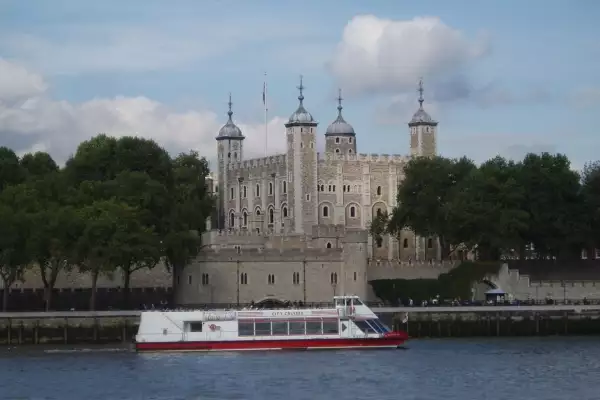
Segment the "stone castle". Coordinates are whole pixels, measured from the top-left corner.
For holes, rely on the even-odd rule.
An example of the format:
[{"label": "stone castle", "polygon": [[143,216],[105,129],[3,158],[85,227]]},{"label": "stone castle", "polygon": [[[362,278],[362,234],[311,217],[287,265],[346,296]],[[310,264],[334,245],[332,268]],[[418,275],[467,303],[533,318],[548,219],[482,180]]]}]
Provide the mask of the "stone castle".
[{"label": "stone castle", "polygon": [[203,236],[205,248],[197,260],[186,268],[178,278],[178,302],[183,304],[206,303],[243,303],[274,297],[280,300],[316,302],[329,301],[333,295],[353,294],[369,298],[367,281],[375,275],[387,275],[375,272],[382,260],[431,265],[440,255],[435,238],[417,237],[407,230],[397,238],[387,237],[375,242],[368,232],[370,221],[378,214],[391,211],[395,205],[398,185],[403,179],[404,167],[411,157],[436,155],[437,124],[423,108],[423,85],[419,84],[419,107],[408,124],[410,141],[410,155],[362,154],[357,151],[357,135],[353,127],[343,118],[341,91],[338,99],[337,116],[325,131],[325,152],[320,154],[316,149],[318,123],[304,105],[304,88],[301,79],[299,87],[298,107],[286,123],[287,149],[285,153],[257,159],[244,159],[244,134],[233,121],[230,100],[229,119],[216,136],[218,164],[214,190],[218,197],[217,225]]}]

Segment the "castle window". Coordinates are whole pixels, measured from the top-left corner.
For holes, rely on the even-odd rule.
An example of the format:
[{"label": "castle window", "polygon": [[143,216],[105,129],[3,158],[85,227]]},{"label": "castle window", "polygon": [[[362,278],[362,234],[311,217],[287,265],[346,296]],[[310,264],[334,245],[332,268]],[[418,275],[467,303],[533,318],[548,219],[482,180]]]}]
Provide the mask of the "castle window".
[{"label": "castle window", "polygon": [[300,284],[300,273],[296,272],[294,272],[293,275],[293,284],[296,285]]},{"label": "castle window", "polygon": [[240,276],[240,284],[245,285],[247,285],[248,284],[247,273],[241,273]]},{"label": "castle window", "polygon": [[231,158],[231,154],[229,151],[228,156],[229,160]]},{"label": "castle window", "polygon": [[283,181],[282,184],[282,193],[286,194],[287,192],[287,181]]},{"label": "castle window", "polygon": [[356,271],[353,273],[353,277],[354,281],[357,281],[357,272]]},{"label": "castle window", "polygon": [[332,272],[330,276],[330,281],[332,285],[334,285],[338,283],[338,278],[337,273],[333,272]]},{"label": "castle window", "polygon": [[427,246],[429,249],[433,248],[433,242],[432,238],[430,238],[429,237]]},{"label": "castle window", "polygon": [[192,275],[188,275],[188,284],[190,284],[191,286],[192,282]]},{"label": "castle window", "polygon": [[332,187],[333,190],[331,191],[335,192],[336,191],[336,187],[334,184]]},{"label": "castle window", "polygon": [[404,238],[403,243],[403,248],[408,248],[408,239],[406,238]]},{"label": "castle window", "polygon": [[377,217],[381,217],[382,215],[382,211],[379,207],[376,211],[376,213]]},{"label": "castle window", "polygon": [[243,198],[247,198],[247,186],[244,185],[243,188]]},{"label": "castle window", "polygon": [[229,227],[232,228],[235,226],[235,216],[234,212],[231,212],[230,215]]},{"label": "castle window", "polygon": [[209,275],[207,273],[203,273],[201,277],[202,285],[209,285]]},{"label": "castle window", "polygon": [[306,201],[310,201],[310,194],[306,194]]},{"label": "castle window", "polygon": [[328,185],[328,191],[331,192],[332,190],[332,185]]},{"label": "castle window", "polygon": [[260,185],[258,184],[256,184],[256,189],[255,194],[256,192],[256,197],[260,197]]},{"label": "castle window", "polygon": [[320,185],[320,191],[323,192],[324,190],[324,185]]},{"label": "castle window", "polygon": [[340,153],[340,149],[335,149],[335,153],[338,154]]},{"label": "castle window", "polygon": [[348,143],[352,144],[353,142],[353,138],[350,137],[348,140]]},{"label": "castle window", "polygon": [[262,215],[261,214],[261,212],[260,208],[256,208],[255,210],[255,214],[258,216]]},{"label": "castle window", "polygon": [[338,144],[340,143],[340,138],[338,137],[335,138],[335,143]]},{"label": "castle window", "polygon": [[234,152],[234,159],[237,160],[237,152]]},{"label": "castle window", "polygon": [[351,150],[353,149],[349,149],[348,152],[350,154],[352,154],[353,151]]},{"label": "castle window", "polygon": [[311,141],[310,143],[310,147],[311,149],[314,148],[314,142]]},{"label": "castle window", "polygon": [[327,242],[326,247],[326,248],[331,249],[332,248],[332,244],[329,242]]},{"label": "castle window", "polygon": [[269,182],[269,195],[273,195],[273,183],[271,182]]},{"label": "castle window", "polygon": [[376,240],[376,244],[378,248],[381,248],[382,247],[382,243],[383,241],[382,237],[377,237]]},{"label": "castle window", "polygon": [[350,209],[350,216],[351,218],[355,218],[356,216],[356,208],[355,206],[351,206]]},{"label": "castle window", "polygon": [[284,206],[282,209],[282,212],[283,218],[287,218],[288,216],[288,211],[287,207]]},{"label": "castle window", "polygon": [[272,207],[270,210],[269,208],[269,224],[273,224],[274,222],[274,211]]},{"label": "castle window", "polygon": [[381,196],[382,192],[382,188],[381,186],[377,186],[376,192],[377,194],[377,196]]},{"label": "castle window", "polygon": [[231,187],[230,190],[230,198],[232,201],[235,197],[235,191],[233,187]]},{"label": "castle window", "polygon": [[270,285],[274,285],[275,283],[275,278],[274,274],[268,274],[268,284]]},{"label": "castle window", "polygon": [[300,148],[302,149],[304,147],[303,142],[300,142]]},{"label": "castle window", "polygon": [[323,217],[329,217],[329,211],[328,206],[324,206],[322,210],[322,213]]},{"label": "castle window", "polygon": [[243,226],[246,227],[248,222],[248,214],[245,210],[243,214]]}]

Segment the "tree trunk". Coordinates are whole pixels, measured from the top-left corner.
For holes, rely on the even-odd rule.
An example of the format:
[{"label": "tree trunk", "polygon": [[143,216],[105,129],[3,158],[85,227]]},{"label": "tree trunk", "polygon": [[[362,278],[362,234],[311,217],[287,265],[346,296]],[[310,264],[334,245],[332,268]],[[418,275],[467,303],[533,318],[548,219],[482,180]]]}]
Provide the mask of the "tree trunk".
[{"label": "tree trunk", "polygon": [[177,281],[177,278],[179,270],[180,270],[178,266],[174,264],[173,263],[171,267],[172,277],[172,286],[171,307],[174,307],[176,303]]},{"label": "tree trunk", "polygon": [[123,286],[123,302],[122,306],[124,310],[128,310],[129,308],[130,290],[130,286],[131,276],[132,272],[130,267],[125,267],[127,268],[123,268],[123,281],[124,279]]},{"label": "tree trunk", "polygon": [[92,286],[91,291],[90,302],[89,307],[90,311],[95,311],[96,303],[96,295],[97,281],[99,274],[99,269],[100,268],[96,267],[92,270]]},{"label": "tree trunk", "polygon": [[6,280],[4,279],[3,278],[4,285],[3,292],[3,296],[2,311],[5,312],[7,311],[9,295],[9,285],[8,285]]}]

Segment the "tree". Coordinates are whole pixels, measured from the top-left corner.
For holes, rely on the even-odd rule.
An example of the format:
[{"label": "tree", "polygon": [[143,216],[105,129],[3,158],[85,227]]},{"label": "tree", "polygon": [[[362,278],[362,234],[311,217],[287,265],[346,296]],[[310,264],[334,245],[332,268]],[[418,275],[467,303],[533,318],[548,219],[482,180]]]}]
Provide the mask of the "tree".
[{"label": "tree", "polygon": [[0,278],[3,284],[3,311],[6,311],[8,307],[8,294],[11,287],[17,280],[21,280],[24,272],[30,261],[26,238],[31,227],[30,222],[26,214],[17,211],[4,204],[0,204]]},{"label": "tree", "polygon": [[104,134],[99,134],[91,139],[80,143],[76,151],[75,155],[66,162],[65,169],[73,185],[76,186],[85,181],[103,181],[112,179],[115,175],[114,159],[117,145],[117,139],[108,136]]},{"label": "tree", "polygon": [[452,202],[448,206],[448,222],[454,231],[454,235],[461,238],[470,247],[476,247],[481,260],[499,260],[504,250],[518,247],[523,241],[522,234],[528,227],[528,213],[521,208],[525,197],[525,190],[517,180],[518,168],[513,161],[509,162],[498,156],[473,170],[460,184]]},{"label": "tree", "polygon": [[454,160],[441,157],[428,158],[420,157],[409,161],[404,170],[405,176],[404,180],[400,183],[397,198],[397,205],[392,211],[388,227],[389,233],[398,234],[403,228],[409,228],[418,235],[425,236],[438,236],[442,250],[442,258],[447,258],[452,252],[452,246],[456,246],[461,243],[462,238],[454,236],[455,231],[448,220],[449,206],[457,192],[457,188],[460,184],[475,168],[473,162],[465,158]]},{"label": "tree", "polygon": [[27,178],[39,178],[58,172],[59,167],[49,154],[44,152],[38,152],[34,153],[29,153],[23,156],[20,161],[20,164],[24,171]]},{"label": "tree", "polygon": [[24,177],[24,172],[14,151],[6,147],[0,147],[0,192],[2,192],[7,186],[17,184],[23,181]]},{"label": "tree", "polygon": [[582,175],[582,194],[586,216],[588,221],[586,233],[588,233],[585,243],[588,253],[588,257],[595,258],[595,249],[600,248],[600,162],[596,162],[587,164],[584,168]]},{"label": "tree", "polygon": [[542,153],[541,155],[533,154],[528,154],[521,163],[518,178],[519,185],[525,189],[525,196],[521,207],[528,212],[530,216],[529,228],[525,236],[526,241],[534,245],[535,251],[539,258],[551,257],[566,258],[574,256],[578,258],[583,246],[583,239],[580,234],[585,230],[582,225],[584,223],[583,200],[579,175],[570,168],[570,163],[567,157],[561,154]]},{"label": "tree", "polygon": [[91,285],[90,310],[94,310],[96,305],[97,280],[101,273],[114,273],[117,264],[123,260],[123,245],[120,241],[131,232],[131,223],[136,217],[137,210],[116,200],[99,200],[79,210],[79,217],[82,224],[82,230],[76,246],[76,253],[79,267],[82,272],[91,273]]},{"label": "tree", "polygon": [[163,238],[166,265],[171,271],[173,282],[173,290],[175,291],[177,284],[177,277],[181,270],[197,255],[201,248],[201,234],[205,231],[207,218],[211,217],[215,209],[215,200],[209,191],[206,180],[209,173],[208,162],[203,158],[199,158],[198,153],[197,152],[183,153],[173,160],[173,167],[174,187],[172,193],[171,206],[166,221],[166,229]]}]

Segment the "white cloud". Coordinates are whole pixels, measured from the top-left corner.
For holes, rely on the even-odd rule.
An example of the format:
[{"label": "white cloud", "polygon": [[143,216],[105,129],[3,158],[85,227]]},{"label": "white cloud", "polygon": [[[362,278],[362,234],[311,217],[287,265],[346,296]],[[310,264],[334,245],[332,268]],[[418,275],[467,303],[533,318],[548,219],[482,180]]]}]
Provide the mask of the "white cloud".
[{"label": "white cloud", "polygon": [[[226,115],[217,114],[209,110],[193,110],[178,112],[165,105],[145,97],[127,97],[119,96],[108,99],[95,99],[80,103],[53,100],[46,91],[47,86],[42,78],[11,62],[0,60],[0,136],[0,145],[6,145],[21,153],[40,150],[48,151],[57,161],[62,162],[75,151],[78,144],[101,132],[114,136],[135,135],[154,139],[172,153],[194,149],[211,160],[215,158],[216,146],[215,137],[226,120]],[[242,121],[237,123],[246,137],[245,144],[247,157],[258,157],[264,154],[265,133],[264,124]],[[284,119],[280,117],[274,117],[269,122],[269,153],[285,151]]]},{"label": "white cloud", "polygon": [[413,90],[419,77],[444,79],[460,72],[470,63],[486,54],[488,49],[487,40],[483,37],[476,40],[469,40],[459,31],[443,23],[438,17],[420,17],[405,21],[397,21],[386,19],[381,19],[371,15],[364,15],[353,18],[344,29],[343,36],[335,51],[333,59],[329,67],[345,89],[357,93],[372,91],[383,92]]}]

